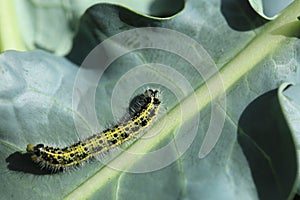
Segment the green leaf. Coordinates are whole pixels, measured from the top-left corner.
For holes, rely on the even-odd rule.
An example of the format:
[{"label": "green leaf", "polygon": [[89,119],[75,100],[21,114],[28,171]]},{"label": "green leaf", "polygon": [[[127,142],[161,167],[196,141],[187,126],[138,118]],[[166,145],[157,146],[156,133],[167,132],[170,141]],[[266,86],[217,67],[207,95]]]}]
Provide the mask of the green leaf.
[{"label": "green leaf", "polygon": [[[158,1],[154,0],[145,0],[141,1],[135,0],[85,0],[84,2],[80,0],[72,0],[72,2],[58,0],[44,1],[33,0],[29,1],[17,0],[9,1],[1,1],[0,8],[1,13],[0,28],[0,52],[13,49],[18,50],[32,50],[37,48],[52,52],[58,55],[65,55],[72,47],[72,40],[77,31],[79,20],[87,8],[98,3],[105,3],[118,4],[149,16],[168,17],[173,15],[180,11],[183,7],[184,2],[181,0],[163,0]],[[168,6],[172,3],[172,7]]]},{"label": "green leaf", "polygon": [[[181,103],[172,96],[172,89],[161,86],[166,114],[146,134],[152,133],[165,121],[164,127],[150,143],[139,139],[128,150],[138,152],[148,152],[164,146],[175,137],[179,127],[195,123],[195,116],[200,112],[201,116],[198,130],[193,142],[186,152],[175,162],[160,170],[137,174],[115,170],[96,161],[66,173],[48,174],[35,168],[26,156],[22,155],[28,143],[41,143],[64,145],[74,142],[83,136],[77,134],[73,120],[73,115],[78,116],[89,131],[88,135],[92,134],[89,123],[73,110],[71,101],[73,86],[78,67],[67,60],[44,52],[7,52],[0,56],[0,118],[1,180],[1,190],[4,198],[57,199],[61,198],[78,199],[88,198],[93,199],[150,199],[154,197],[160,199],[241,199],[266,199],[273,196],[278,199],[292,197],[294,193],[297,166],[294,142],[291,138],[291,132],[280,116],[270,112],[265,115],[260,106],[252,106],[251,102],[264,97],[263,105],[274,106],[274,96],[269,97],[268,92],[278,88],[280,83],[288,81],[299,82],[299,45],[298,36],[299,24],[296,14],[300,7],[300,1],[296,1],[275,20],[260,27],[265,22],[258,19],[243,3],[230,1],[191,1],[187,2],[184,10],[176,16],[165,20],[148,17],[115,5],[100,4],[90,8],[82,18],[79,32],[74,41],[74,45],[68,58],[79,65],[87,55],[98,43],[115,34],[137,27],[146,27],[151,26],[168,28],[185,34],[201,44],[216,64],[220,71],[206,80],[198,74],[190,63],[167,52],[145,49],[127,54],[115,61],[105,72],[96,91],[96,109],[99,121],[104,125],[114,121],[110,106],[113,91],[119,80],[135,66],[145,64],[144,68],[157,73],[157,77],[163,77],[176,85],[177,81],[172,80],[174,74],[160,74],[150,63],[160,63],[170,66],[187,79],[192,86],[198,105],[191,107],[189,103],[194,95],[183,93],[185,98]],[[248,135],[253,134],[252,130],[262,130],[252,124],[259,114],[276,118],[280,127],[276,144],[268,137],[269,131],[258,140],[260,149],[269,148],[265,154],[247,153],[248,146],[237,141],[237,135],[241,130]],[[212,111],[216,106],[218,114],[225,114],[225,121],[220,138],[210,153],[200,160],[199,153],[211,121]],[[131,158],[122,153],[109,164],[117,163],[128,169],[145,163],[145,157]],[[264,172],[273,172],[267,177],[260,176],[253,166],[262,158],[272,157],[277,161],[264,168]],[[226,93],[226,107],[222,107],[220,96],[223,91],[219,84],[219,76],[222,79]],[[182,154],[176,144],[168,155],[174,156]],[[179,121],[181,105],[186,113],[186,117]],[[147,78],[137,73],[134,78],[141,80]],[[209,70],[212,66],[208,60],[204,68]],[[285,161],[290,165],[278,169]],[[213,90],[208,91],[207,86],[215,86]],[[285,153],[277,153],[278,146]],[[122,115],[122,106],[116,111]],[[181,46],[188,45],[179,40]],[[233,16],[231,8],[236,8]],[[120,99],[126,103],[130,99]],[[265,128],[271,128],[269,122]],[[200,57],[208,58],[202,53]],[[273,184],[265,186],[264,182]],[[283,179],[284,173],[289,175]],[[117,52],[107,52],[112,55]],[[121,94],[116,97],[125,97]],[[136,79],[128,79],[132,82]]]},{"label": "green leaf", "polygon": [[[1,1],[0,4],[0,52],[5,51],[3,50],[14,49],[23,50],[25,49],[23,41],[21,40],[21,36],[15,15],[15,13],[13,1]],[[6,17],[9,16],[11,17]]]},{"label": "green leaf", "polygon": [[[300,92],[299,84],[295,85],[291,83],[284,83],[286,84],[282,84],[278,93],[280,104],[282,108],[284,116],[293,134],[294,140],[296,145],[296,149],[298,153],[298,163],[299,161],[299,146],[300,142],[299,137],[299,131],[300,107],[300,100],[299,96]],[[297,191],[299,194],[300,189],[298,183],[298,191]],[[299,177],[299,173],[298,171],[298,175]]]},{"label": "green leaf", "polygon": [[285,8],[294,1],[292,0],[283,1],[277,0],[272,1],[262,0],[248,0],[253,9],[260,15],[265,18],[271,20],[276,18],[280,13]]},{"label": "green leaf", "polygon": [[[253,176],[255,182],[261,199],[287,199],[292,187],[294,191],[297,184],[297,162],[296,155],[297,155],[292,135],[288,134],[290,130],[282,112],[276,90],[272,90],[259,97],[249,104],[241,116],[239,123],[239,135],[238,139],[249,162]],[[290,194],[289,199],[293,197],[293,194]],[[272,187],[272,191],[266,192]]]}]

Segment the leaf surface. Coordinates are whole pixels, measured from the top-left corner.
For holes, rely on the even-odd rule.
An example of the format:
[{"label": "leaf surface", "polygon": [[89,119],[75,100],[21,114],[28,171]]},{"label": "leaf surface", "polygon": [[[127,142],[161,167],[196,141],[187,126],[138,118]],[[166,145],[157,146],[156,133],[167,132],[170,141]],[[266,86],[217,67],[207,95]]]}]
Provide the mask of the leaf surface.
[{"label": "leaf surface", "polygon": [[[172,18],[166,19],[153,18],[138,14],[117,5],[100,4],[92,7],[87,11],[81,20],[79,31],[73,42],[73,47],[67,59],[39,51],[23,53],[13,51],[2,54],[0,58],[0,118],[1,180],[1,187],[5,198],[56,199],[60,198],[79,199],[85,198],[98,199],[150,199],[155,195],[159,199],[241,199],[267,199],[271,197],[279,199],[292,197],[295,190],[297,175],[296,153],[291,131],[281,116],[273,113],[281,109],[269,102],[276,102],[276,96],[268,95],[283,82],[291,81],[299,82],[299,32],[296,12],[300,7],[300,1],[296,1],[275,20],[267,24],[252,13],[244,3],[235,1],[191,1],[186,2],[184,10]],[[151,128],[150,133],[164,121],[166,126],[153,141],[146,143],[139,140],[128,148],[139,152],[149,152],[167,144],[174,138],[179,127],[193,124],[196,115],[200,112],[201,116],[198,130],[192,144],[182,156],[170,165],[157,171],[138,174],[127,173],[103,166],[100,162],[90,162],[81,168],[58,174],[45,174],[31,164],[28,157],[25,159],[20,152],[24,152],[28,143],[44,143],[64,146],[83,138],[77,134],[72,115],[79,116],[86,128],[92,132],[88,122],[72,109],[72,89],[80,64],[92,49],[107,38],[125,30],[130,30],[135,27],[146,27],[150,26],[168,28],[183,33],[201,44],[215,63],[219,71],[206,80],[194,71],[194,66],[170,53],[145,49],[125,55],[114,62],[106,71],[99,83],[95,97],[97,116],[103,127],[115,121],[110,108],[110,101],[114,87],[123,75],[138,64],[146,64],[146,68],[155,74],[155,68],[147,63],[160,63],[170,66],[186,78],[192,86],[198,104],[194,107],[188,107],[191,94],[184,94],[181,103],[172,96],[172,91],[165,87],[163,97],[167,104],[166,112],[162,119]],[[203,158],[199,159],[199,152],[210,123],[213,107],[225,115],[225,121],[220,138],[211,152]],[[129,168],[144,163],[143,157],[131,159],[121,154],[113,161]],[[206,85],[216,85],[219,75],[222,79],[226,93],[226,107],[222,107],[218,98],[222,91],[219,86],[209,94]],[[186,107],[187,117],[178,122],[177,119],[180,106]],[[280,128],[276,129],[276,140],[271,140],[274,117]],[[262,176],[255,167],[262,160],[266,161]],[[180,149],[175,145],[169,155],[181,155]],[[258,125],[258,116],[265,117],[264,127]],[[142,80],[146,78],[137,73],[135,77]],[[157,72],[156,77],[169,77]],[[270,110],[264,111],[264,105],[270,106]],[[126,110],[121,108],[117,112],[122,114]],[[289,163],[288,167],[283,167],[281,163]],[[238,135],[247,138],[237,140]],[[252,134],[256,134],[258,138],[252,139]]]}]

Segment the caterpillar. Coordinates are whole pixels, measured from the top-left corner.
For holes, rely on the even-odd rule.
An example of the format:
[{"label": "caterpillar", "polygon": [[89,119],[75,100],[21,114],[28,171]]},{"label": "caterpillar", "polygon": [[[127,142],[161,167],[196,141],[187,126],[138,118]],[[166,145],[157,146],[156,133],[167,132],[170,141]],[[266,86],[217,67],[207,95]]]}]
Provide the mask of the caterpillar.
[{"label": "caterpillar", "polygon": [[32,144],[28,144],[26,150],[31,156],[32,160],[42,166],[55,171],[65,171],[65,169],[75,166],[78,166],[93,157],[107,152],[112,149],[117,147],[129,140],[138,136],[142,131],[148,127],[155,118],[157,116],[161,102],[159,98],[159,91],[157,90],[147,89],[144,93],[137,96],[131,101],[129,108],[129,117],[119,124],[91,136],[70,146],[63,148],[48,146],[41,144],[34,145]]}]

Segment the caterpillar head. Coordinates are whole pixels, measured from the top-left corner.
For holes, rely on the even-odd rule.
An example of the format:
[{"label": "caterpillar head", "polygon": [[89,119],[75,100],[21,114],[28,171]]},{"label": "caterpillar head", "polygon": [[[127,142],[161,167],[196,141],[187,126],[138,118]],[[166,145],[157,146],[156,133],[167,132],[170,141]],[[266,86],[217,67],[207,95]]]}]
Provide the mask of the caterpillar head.
[{"label": "caterpillar head", "polygon": [[160,104],[159,95],[159,90],[147,89],[144,93],[139,95],[132,99],[129,106],[129,113],[131,117],[133,117],[138,116],[141,111],[145,109],[148,105],[152,103],[157,106]]},{"label": "caterpillar head", "polygon": [[160,104],[159,96],[159,92],[160,91],[156,90],[149,89],[144,92],[144,96],[150,100],[147,101],[153,101],[153,103],[157,105]]}]

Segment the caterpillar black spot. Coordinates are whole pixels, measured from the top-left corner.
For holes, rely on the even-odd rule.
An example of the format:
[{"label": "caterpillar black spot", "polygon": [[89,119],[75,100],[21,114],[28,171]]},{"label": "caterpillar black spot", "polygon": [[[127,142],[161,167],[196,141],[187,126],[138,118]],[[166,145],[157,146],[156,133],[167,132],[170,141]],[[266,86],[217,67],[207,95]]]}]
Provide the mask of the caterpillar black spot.
[{"label": "caterpillar black spot", "polygon": [[112,149],[115,148],[137,136],[150,125],[157,115],[160,107],[159,91],[157,90],[147,89],[144,93],[135,97],[132,105],[129,106],[129,117],[121,123],[89,137],[70,146],[63,148],[53,147],[42,144],[33,145],[28,143],[26,151],[31,155],[32,160],[42,166],[55,171],[59,170],[62,171],[70,167],[77,166],[83,163],[89,159],[107,152]]}]

